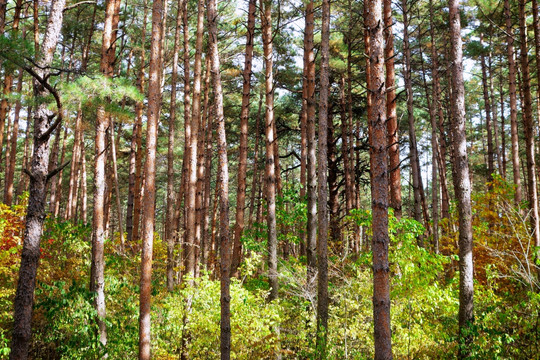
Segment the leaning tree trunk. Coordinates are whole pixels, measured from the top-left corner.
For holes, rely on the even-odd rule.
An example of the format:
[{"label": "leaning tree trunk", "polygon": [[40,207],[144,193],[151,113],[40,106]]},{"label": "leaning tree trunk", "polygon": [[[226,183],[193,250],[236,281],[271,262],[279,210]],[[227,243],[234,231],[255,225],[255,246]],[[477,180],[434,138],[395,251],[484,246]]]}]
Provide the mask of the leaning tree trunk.
[{"label": "leaning tree trunk", "polygon": [[[61,121],[62,111],[61,104],[57,100],[58,110],[54,115],[46,103],[39,103],[34,115],[34,148],[32,157],[31,168],[28,174],[30,178],[30,190],[19,274],[19,278],[14,303],[14,323],[13,327],[10,360],[28,359],[31,336],[31,323],[37,270],[40,254],[40,243],[45,216],[46,184],[56,172],[48,172],[49,152],[49,139],[51,134]],[[34,75],[34,95],[36,99],[42,99],[49,95],[49,91],[55,91],[44,79],[48,78],[50,74],[48,68],[52,62],[62,26],[65,0],[52,0],[47,27],[43,42],[41,47],[42,51],[34,69],[28,69]],[[57,120],[53,121],[56,114]]]},{"label": "leaning tree trunk", "polygon": [[161,0],[153,1],[152,14],[152,24],[149,73],[147,125],[146,148],[146,160],[145,165],[146,173],[144,187],[144,199],[142,220],[143,224],[141,266],[139,320],[139,360],[151,360],[150,323],[152,259],[155,217],[155,189],[156,157],[158,122],[160,114],[161,98],[161,38],[164,21],[163,17],[163,4]]},{"label": "leaning tree trunk", "polygon": [[459,330],[460,336],[458,357],[462,359],[469,358],[471,353],[473,313],[473,252],[471,197],[471,186],[469,172],[465,125],[466,121],[465,114],[465,97],[463,75],[462,45],[459,6],[459,0],[450,0],[449,5],[451,48],[451,55],[452,65],[451,70],[453,143],[454,187],[457,199],[459,223],[459,267],[460,273],[459,324]]}]

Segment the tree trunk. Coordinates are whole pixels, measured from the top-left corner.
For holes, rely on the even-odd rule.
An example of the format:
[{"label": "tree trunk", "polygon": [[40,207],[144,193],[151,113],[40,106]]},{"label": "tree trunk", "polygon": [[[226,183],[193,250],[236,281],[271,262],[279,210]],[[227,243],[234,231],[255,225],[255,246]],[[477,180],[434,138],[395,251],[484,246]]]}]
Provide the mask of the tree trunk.
[{"label": "tree trunk", "polygon": [[397,118],[397,104],[395,80],[394,51],[392,27],[393,23],[392,12],[392,4],[391,0],[384,0],[383,8],[384,16],[385,57],[387,97],[386,106],[387,125],[388,137],[389,168],[390,174],[389,178],[390,188],[390,205],[394,210],[394,214],[397,219],[400,219],[402,214],[401,187],[400,160],[399,155],[398,121]]},{"label": "tree trunk", "polygon": [[304,50],[305,48],[304,61],[304,66],[306,69],[307,88],[306,93],[306,105],[307,103],[306,116],[307,148],[307,233],[306,242],[307,264],[307,286],[310,291],[314,289],[316,284],[317,262],[317,177],[316,135],[315,114],[315,75],[314,34],[314,2],[311,0],[306,5],[305,15]]},{"label": "tree trunk", "polygon": [[221,320],[220,324],[221,334],[220,338],[221,360],[230,360],[231,342],[230,307],[230,260],[229,218],[229,199],[228,186],[229,180],[225,123],[223,108],[223,95],[220,72],[220,62],[218,50],[217,25],[217,8],[215,0],[208,0],[208,19],[209,27],[211,67],[215,100],[219,162],[220,204],[220,236],[221,258]]},{"label": "tree trunk", "polygon": [[[21,101],[17,100],[15,105],[13,122],[11,134],[10,143],[6,145],[9,146],[9,156],[6,155],[6,169],[5,180],[4,203],[9,206],[11,206],[13,200],[14,184],[14,177],[16,161],[19,124],[20,111],[22,107]],[[21,94],[22,90],[23,70],[20,68],[17,83],[17,93]]]},{"label": "tree trunk", "polygon": [[512,23],[511,12],[509,0],[504,0],[504,13],[506,21],[506,28],[507,56],[508,64],[509,86],[510,107],[511,129],[511,140],[513,175],[514,183],[516,187],[515,197],[514,199],[516,204],[521,203],[522,195],[520,173],[519,144],[517,118],[517,107],[516,84],[516,69],[514,57],[514,41]]},{"label": "tree trunk", "polygon": [[[46,103],[42,103],[37,106],[34,118],[34,148],[30,172],[30,193],[28,204],[20,266],[16,293],[14,301],[14,322],[10,356],[11,360],[27,359],[31,340],[31,323],[37,270],[40,254],[40,243],[45,215],[46,184],[53,173],[48,173],[49,151],[49,139],[51,130],[58,126],[58,122],[53,123],[53,115]],[[49,75],[48,68],[52,62],[54,53],[60,34],[62,25],[65,0],[53,0],[51,4],[46,32],[43,39],[42,52],[33,71],[38,76],[42,79],[46,79]],[[45,86],[36,79],[34,83],[34,96],[37,100],[50,94]],[[61,107],[56,115],[61,118]]]},{"label": "tree trunk", "polygon": [[236,220],[234,232],[234,243],[231,270],[234,276],[238,275],[237,270],[241,261],[242,249],[240,240],[244,229],[244,217],[246,185],[247,159],[248,133],[251,80],[251,75],[253,51],[253,42],[255,26],[256,8],[256,0],[249,0],[245,58],[243,77],[242,107],[240,117],[241,122],[240,127],[241,127],[238,175],[237,201],[236,212]]},{"label": "tree trunk", "polygon": [[206,68],[204,78],[204,97],[203,104],[201,108],[201,113],[198,131],[197,172],[196,193],[195,211],[196,209],[195,230],[196,247],[195,258],[195,276],[199,278],[201,265],[205,266],[201,261],[204,257],[202,253],[205,245],[202,236],[203,208],[203,198],[205,171],[205,159],[204,159],[206,151],[205,144],[205,134],[206,122],[208,118],[208,110],[210,86],[210,56],[206,56],[205,63]]},{"label": "tree trunk", "polygon": [[535,136],[534,131],[534,122],[532,114],[532,102],[531,95],[529,62],[527,40],[527,29],[525,7],[526,5],[525,0],[519,0],[519,7],[520,41],[521,52],[520,61],[521,59],[523,101],[522,106],[523,114],[522,118],[523,122],[526,146],[528,189],[528,196],[529,206],[531,213],[531,222],[536,250],[534,256],[535,260],[540,257],[540,225],[539,218],[536,173],[535,146],[534,141]]},{"label": "tree trunk", "polygon": [[[104,106],[100,106],[97,110],[96,124],[95,151],[94,187],[92,254],[90,290],[95,293],[94,303],[97,313],[97,319],[99,338],[102,345],[105,346],[107,342],[106,325],[105,321],[106,313],[104,287],[104,252],[105,230],[104,222],[105,216],[104,212],[106,203],[106,190],[105,188],[106,176],[105,172],[107,151],[106,146],[106,131],[109,124],[109,119]],[[102,40],[100,71],[107,77],[112,77],[113,73],[113,65],[110,61],[115,57],[109,53],[115,51],[112,46],[113,38],[113,19],[116,6],[115,2],[121,0],[107,0],[105,19]]]},{"label": "tree trunk", "polygon": [[[144,152],[142,146],[142,119],[144,110],[144,106],[143,102],[137,102],[135,106],[136,119],[133,130],[130,155],[130,168],[128,198],[126,223],[127,237],[128,241],[135,241],[139,240],[139,228],[141,204],[142,172],[142,164]],[[139,69],[139,74],[137,80],[137,87],[141,93],[144,93],[145,70],[145,44],[146,40],[147,8],[147,0],[143,2],[144,7],[143,24],[141,38],[141,49]]]},{"label": "tree trunk", "polygon": [[449,0],[449,14],[451,45],[451,59],[452,63],[451,72],[453,127],[454,186],[458,204],[459,228],[459,264],[460,282],[459,315],[460,343],[458,355],[460,359],[469,358],[472,344],[473,302],[473,252],[471,197],[471,188],[467,150],[465,123],[465,99],[463,73],[462,45],[459,6],[459,0]]},{"label": "tree trunk", "polygon": [[28,156],[31,151],[30,148],[30,135],[31,123],[30,119],[32,118],[32,107],[28,105],[27,113],[26,130],[25,135],[23,155],[22,163],[21,172],[19,176],[19,180],[15,194],[15,196],[18,200],[19,197],[27,187],[27,180],[28,178],[24,171],[28,168]]},{"label": "tree trunk", "polygon": [[195,56],[193,83],[193,95],[190,133],[186,132],[186,137],[190,136],[190,145],[188,149],[188,167],[186,202],[185,209],[187,218],[185,243],[186,247],[186,273],[192,273],[195,277],[196,265],[196,254],[199,239],[196,238],[195,224],[196,222],[196,197],[197,173],[198,132],[201,112],[200,107],[202,60],[202,53],[204,22],[204,8],[205,2],[202,0],[198,0],[198,7]]},{"label": "tree trunk", "polygon": [[75,124],[74,139],[72,154],[72,160],[70,164],[70,173],[68,191],[68,198],[65,213],[64,220],[69,220],[73,219],[75,211],[75,207],[77,192],[77,188],[76,183],[78,180],[77,176],[78,174],[78,170],[80,151],[80,142],[82,127],[82,109],[80,106],[77,113]]},{"label": "tree trunk", "polygon": [[[423,189],[419,163],[416,137],[415,126],[412,83],[411,74],[411,56],[409,43],[408,22],[408,0],[402,0],[403,18],[403,24],[404,28],[403,33],[404,58],[405,64],[404,79],[407,96],[407,109],[409,128],[409,141],[410,161],[412,176],[414,200],[414,217],[418,222],[422,222],[422,197],[421,192]],[[427,221],[425,222],[426,230],[428,227]],[[421,239],[419,244],[422,244]]]},{"label": "tree trunk", "polygon": [[328,252],[328,188],[328,153],[329,89],[329,50],[330,28],[330,0],[323,0],[322,5],[321,55],[320,78],[319,115],[318,142],[318,223],[319,227],[318,238],[318,276],[317,319],[317,359],[326,359],[327,328],[328,326]]},{"label": "tree trunk", "polygon": [[265,115],[266,131],[266,193],[268,210],[267,211],[268,241],[268,261],[270,290],[269,301],[277,299],[278,295],[277,251],[276,207],[276,174],[274,144],[276,138],[274,122],[274,102],[273,65],[273,49],[271,6],[271,1],[267,0],[261,0],[261,16],[264,53],[266,101],[266,111]]},{"label": "tree trunk", "polygon": [[174,247],[175,243],[174,208],[176,201],[175,197],[174,184],[175,175],[174,172],[174,149],[175,137],[176,115],[176,92],[180,44],[180,32],[183,15],[183,4],[185,0],[178,0],[177,5],[176,25],[175,32],[173,56],[171,82],[171,93],[168,135],[167,173],[167,198],[165,224],[165,239],[167,243],[167,287],[168,291],[173,291],[174,285]]},{"label": "tree trunk", "polygon": [[[120,249],[121,253],[124,253],[124,235],[122,219],[123,219],[122,212],[122,208],[120,194],[120,188],[118,176],[118,171],[116,151],[116,146],[114,134],[115,130],[114,122],[111,118],[110,133],[111,148],[112,162],[112,166],[115,189],[116,205],[117,209],[118,221],[118,229],[120,241]],[[80,140],[82,143],[82,135]],[[76,211],[74,208],[74,215]],[[82,157],[82,151],[81,154]]]},{"label": "tree trunk", "polygon": [[[485,108],[486,124],[487,135],[488,167],[488,172],[487,181],[489,182],[493,181],[493,175],[495,170],[494,161],[493,134],[492,136],[492,123],[491,114],[492,116],[491,100],[489,94],[487,73],[487,69],[484,52],[482,48],[481,59],[482,83],[484,103]],[[483,34],[480,34],[480,40],[482,47],[483,45]]]},{"label": "tree trunk", "polygon": [[139,324],[139,360],[151,360],[150,323],[152,259],[155,216],[155,184],[157,135],[161,101],[161,47],[162,43],[161,38],[164,21],[163,16],[163,4],[161,0],[155,0],[152,7],[152,24],[149,71],[148,101],[145,169],[146,169],[144,188],[143,222],[140,291]]},{"label": "tree trunk", "polygon": [[[259,179],[259,154],[260,132],[260,126],[261,114],[263,98],[263,91],[260,92],[258,108],[256,119],[255,132],[255,140],[253,162],[253,170],[251,192],[250,208],[249,217],[249,227],[251,227],[254,221],[255,209],[256,194],[258,194],[258,189],[261,185]],[[257,200],[260,201],[260,199]]]},{"label": "tree trunk", "polygon": [[387,148],[386,103],[384,65],[384,53],[382,15],[382,0],[373,0],[368,2],[366,25],[369,36],[369,73],[368,90],[371,95],[369,117],[370,131],[370,162],[372,183],[371,188],[372,195],[373,237],[372,243],[374,282],[373,306],[374,322],[375,359],[392,359],[391,333],[390,322],[390,296],[388,252],[389,243],[388,224],[388,173]]}]

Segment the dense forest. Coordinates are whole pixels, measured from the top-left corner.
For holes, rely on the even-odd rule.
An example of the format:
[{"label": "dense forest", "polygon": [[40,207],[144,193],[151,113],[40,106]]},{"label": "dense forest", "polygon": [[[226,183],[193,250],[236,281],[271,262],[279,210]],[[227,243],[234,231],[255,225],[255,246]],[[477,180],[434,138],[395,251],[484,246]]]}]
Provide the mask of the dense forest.
[{"label": "dense forest", "polygon": [[538,0],[258,0],[32,0],[0,0],[0,206],[0,358],[5,359],[504,359],[540,359],[540,226],[538,204],[540,145],[540,25]]}]

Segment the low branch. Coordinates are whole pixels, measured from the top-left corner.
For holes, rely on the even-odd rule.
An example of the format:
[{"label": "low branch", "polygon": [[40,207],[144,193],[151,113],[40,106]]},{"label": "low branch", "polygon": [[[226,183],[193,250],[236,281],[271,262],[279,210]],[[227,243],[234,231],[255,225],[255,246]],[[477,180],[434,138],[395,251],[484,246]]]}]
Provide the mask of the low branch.
[{"label": "low branch", "polygon": [[67,161],[67,162],[48,173],[46,177],[46,181],[48,181],[57,174],[65,168],[70,162],[70,160]]}]

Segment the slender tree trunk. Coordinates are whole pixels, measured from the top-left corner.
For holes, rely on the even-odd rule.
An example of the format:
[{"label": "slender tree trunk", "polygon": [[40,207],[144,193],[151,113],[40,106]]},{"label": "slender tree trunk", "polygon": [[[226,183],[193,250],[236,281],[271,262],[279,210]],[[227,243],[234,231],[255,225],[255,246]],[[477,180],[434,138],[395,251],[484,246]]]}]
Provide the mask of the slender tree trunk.
[{"label": "slender tree trunk", "polygon": [[253,51],[253,41],[255,28],[256,6],[256,0],[249,0],[246,42],[245,59],[243,78],[242,107],[240,117],[241,125],[239,160],[236,216],[236,220],[234,232],[234,243],[231,270],[234,276],[238,275],[237,270],[241,260],[242,249],[240,240],[244,229],[244,215],[246,191],[247,156],[249,116],[251,81],[251,75]]},{"label": "slender tree trunk", "polygon": [[[491,100],[489,94],[487,72],[487,68],[484,54],[482,49],[481,59],[482,81],[484,104],[485,108],[486,122],[487,137],[488,159],[488,172],[487,181],[490,182],[493,180],[493,175],[495,170],[494,161],[493,134],[492,136],[492,123],[491,114],[492,116]],[[483,34],[481,34],[480,39],[482,46],[483,38]]]},{"label": "slender tree trunk", "polygon": [[321,55],[320,78],[319,115],[318,142],[318,223],[319,227],[318,240],[318,276],[317,319],[317,359],[326,359],[326,351],[328,320],[328,254],[328,195],[328,138],[329,106],[329,50],[330,28],[330,0],[323,0],[322,5]]},{"label": "slender tree trunk", "polygon": [[[440,189],[438,183],[438,172],[439,168],[438,164],[439,150],[439,145],[437,133],[437,94],[435,92],[435,86],[432,87],[432,94],[430,94],[426,78],[426,73],[423,55],[422,46],[419,45],[423,83],[426,95],[426,99],[429,111],[430,122],[432,129],[431,135],[432,155],[432,185],[431,183],[432,191],[432,203],[433,235],[432,240],[433,250],[437,255],[439,252],[438,225],[438,212],[439,202],[438,197]],[[434,38],[431,38],[432,44],[434,43]]]},{"label": "slender tree trunk", "polygon": [[[409,14],[408,9],[408,0],[402,0],[403,18],[403,22],[404,28],[403,33],[404,55],[405,66],[404,77],[405,86],[407,94],[407,109],[409,128],[409,140],[410,162],[412,175],[414,199],[414,217],[418,222],[422,222],[422,203],[421,188],[423,188],[420,172],[415,127],[412,81],[411,76],[411,57],[409,41],[408,25],[409,27],[408,18]],[[425,224],[428,229],[427,222],[426,224]]]},{"label": "slender tree trunk", "polygon": [[[13,122],[11,134],[10,143],[6,145],[9,146],[9,156],[6,155],[6,169],[5,180],[4,203],[9,206],[11,206],[13,200],[14,184],[14,177],[16,161],[19,124],[20,111],[22,107],[21,101],[17,100],[15,105]],[[17,86],[16,90],[18,94],[21,94],[22,90],[23,70],[20,68],[17,82]]]},{"label": "slender tree trunk", "polygon": [[386,103],[384,67],[384,56],[382,10],[382,0],[370,0],[367,4],[366,28],[369,33],[369,73],[368,90],[371,95],[369,117],[370,131],[370,162],[372,182],[371,187],[372,196],[373,236],[372,242],[374,282],[373,306],[374,322],[375,359],[392,359],[391,333],[390,322],[390,296],[388,250],[389,245],[388,222],[388,173],[387,150]]},{"label": "slender tree trunk", "polygon": [[[137,180],[137,167],[138,153],[141,153],[140,144],[142,122],[143,106],[143,102],[137,102],[135,106],[135,121],[133,127],[130,150],[128,177],[128,194],[126,214],[126,222],[127,242],[131,242],[137,237],[134,237],[135,213],[135,208],[134,203],[136,198],[137,190],[136,184]],[[147,2],[144,0],[143,5],[144,9],[143,22],[141,33],[141,52],[139,58],[139,70],[137,78],[137,88],[142,94],[144,91],[144,72],[145,52],[144,48],[146,33],[147,10],[146,8]]]},{"label": "slender tree trunk", "polygon": [[205,162],[204,158],[206,150],[205,145],[205,134],[206,122],[208,118],[208,111],[210,84],[210,56],[207,56],[205,60],[204,90],[204,98],[201,109],[200,121],[198,131],[197,171],[196,194],[195,211],[196,209],[195,230],[196,247],[195,258],[195,274],[198,278],[200,274],[200,267],[205,264],[201,261],[204,258],[203,251],[205,244],[202,235],[203,209],[203,198],[205,171]]},{"label": "slender tree trunk", "polygon": [[21,172],[19,176],[19,180],[15,194],[15,196],[18,200],[19,197],[27,187],[27,176],[24,171],[28,168],[28,156],[31,151],[30,148],[30,135],[31,123],[30,119],[32,118],[32,107],[28,105],[26,127],[24,145]]},{"label": "slender tree trunk", "polygon": [[304,36],[304,47],[305,51],[304,60],[304,67],[306,67],[306,80],[307,84],[306,97],[306,101],[307,107],[306,111],[307,147],[307,232],[306,243],[307,265],[307,285],[309,290],[314,289],[316,284],[317,262],[317,166],[316,146],[315,103],[315,62],[314,47],[313,43],[314,39],[314,2],[311,0],[306,4],[305,19],[306,26]]},{"label": "slender tree trunk", "polygon": [[[117,158],[116,153],[116,146],[114,134],[115,130],[114,121],[111,120],[110,133],[111,148],[112,162],[113,175],[115,187],[115,191],[116,203],[118,219],[118,229],[120,241],[120,250],[122,254],[124,251],[124,239],[122,207],[121,202],[119,181],[118,174]],[[82,147],[82,135],[80,141]],[[82,157],[82,151],[81,154]]]},{"label": "slender tree trunk", "polygon": [[[128,240],[130,228],[131,228],[131,240],[135,241],[139,240],[140,226],[140,220],[142,201],[143,173],[143,162],[144,150],[142,146],[142,120],[144,109],[143,101],[136,104],[136,130],[134,125],[135,141],[135,146],[136,150],[135,157],[133,191],[133,208],[132,212],[128,211],[128,215],[133,217],[126,220],[126,227],[128,231]],[[144,6],[143,27],[141,38],[141,43],[142,49],[140,57],[140,66],[138,80],[138,87],[140,92],[144,94],[144,85],[145,75],[144,71],[145,65],[145,53],[144,46],[146,39],[147,7],[147,0],[143,2]],[[134,147],[132,143],[132,152]],[[129,206],[129,197],[128,199],[128,208]],[[128,224],[131,223],[131,227]]]},{"label": "slender tree trunk", "polygon": [[208,0],[208,19],[209,27],[211,67],[215,100],[215,105],[219,161],[220,197],[220,234],[221,256],[221,320],[220,324],[221,334],[221,360],[230,360],[231,342],[230,307],[230,261],[229,216],[229,199],[228,186],[229,180],[227,150],[227,146],[223,108],[223,95],[220,72],[220,62],[218,50],[217,25],[217,8],[215,0]]},{"label": "slender tree trunk", "polygon": [[383,8],[384,16],[385,57],[387,97],[386,106],[387,125],[388,137],[389,168],[390,174],[389,178],[390,186],[390,205],[394,210],[394,215],[400,220],[402,213],[401,188],[401,179],[400,168],[398,128],[397,113],[397,103],[395,81],[394,56],[394,51],[392,27],[393,23],[392,12],[392,4],[391,0],[384,0]]},{"label": "slender tree trunk", "polygon": [[346,84],[345,78],[342,74],[340,81],[340,93],[341,127],[342,148],[341,151],[343,160],[343,164],[345,185],[345,196],[346,214],[348,215],[353,208],[353,170],[351,167],[352,161],[350,154],[349,130],[347,114]]},{"label": "slender tree trunk", "polygon": [[198,0],[198,7],[195,56],[194,70],[192,112],[191,114],[190,145],[188,149],[188,170],[187,183],[186,204],[185,208],[187,218],[186,229],[186,238],[185,242],[186,248],[186,273],[192,273],[195,277],[196,267],[196,254],[199,239],[197,239],[195,230],[196,216],[196,197],[197,175],[198,132],[201,110],[200,104],[202,68],[202,53],[204,22],[204,8],[205,2],[202,0]]},{"label": "slender tree trunk", "polygon": [[530,74],[528,52],[526,15],[525,8],[526,4],[525,0],[519,0],[519,7],[520,41],[521,52],[520,61],[521,59],[523,101],[522,106],[523,114],[522,118],[523,122],[526,146],[528,194],[529,207],[531,212],[531,222],[536,250],[534,256],[535,259],[540,258],[540,225],[539,218],[536,173],[534,122],[532,112],[532,104],[530,80]]},{"label": "slender tree trunk", "polygon": [[[107,342],[106,325],[105,321],[106,313],[104,286],[104,252],[105,230],[104,222],[105,216],[104,212],[106,203],[106,190],[105,188],[106,176],[105,172],[107,151],[106,146],[106,131],[109,124],[109,118],[106,113],[104,106],[100,106],[97,110],[95,145],[95,164],[94,175],[95,189],[94,187],[92,254],[90,290],[95,293],[94,303],[97,313],[97,322],[99,330],[99,338],[102,345],[105,346]],[[109,53],[114,51],[112,44],[114,38],[113,31],[113,19],[116,6],[115,2],[121,0],[107,0],[102,42],[100,71],[106,76],[111,77],[113,74],[113,69],[111,61],[115,57]]]},{"label": "slender tree trunk", "polygon": [[180,44],[180,32],[183,15],[183,4],[185,0],[178,0],[177,5],[176,25],[175,32],[172,69],[171,82],[171,93],[168,135],[167,173],[167,203],[165,223],[165,237],[167,244],[167,287],[168,291],[173,291],[174,285],[174,246],[175,244],[174,208],[176,201],[175,197],[174,184],[175,175],[174,172],[174,149],[175,137],[176,115],[176,102],[177,98],[176,93]]},{"label": "slender tree trunk", "polygon": [[268,248],[268,261],[270,290],[269,301],[277,299],[278,295],[277,251],[276,207],[276,173],[274,145],[276,138],[274,122],[274,106],[273,61],[273,41],[272,32],[271,1],[267,0],[261,0],[261,9],[264,55],[265,74],[266,108],[265,118],[266,128],[266,190],[267,204]]},{"label": "slender tree trunk", "polygon": [[499,85],[500,89],[499,91],[500,95],[501,117],[501,141],[503,165],[503,178],[506,179],[507,169],[506,143],[505,117],[504,112],[504,106],[505,102],[504,99],[505,97],[503,89],[503,81],[501,76]]},{"label": "slender tree trunk", "polygon": [[155,184],[157,135],[161,101],[161,47],[162,43],[161,37],[165,19],[163,17],[163,4],[161,0],[153,1],[152,12],[152,25],[150,55],[147,122],[145,176],[143,214],[142,218],[143,222],[140,290],[139,325],[139,360],[151,360],[150,322],[152,259],[155,217]]},{"label": "slender tree trunk", "polygon": [[255,204],[256,200],[255,196],[259,193],[258,189],[261,185],[259,179],[259,160],[260,126],[261,114],[263,98],[263,91],[260,91],[259,101],[255,127],[255,140],[253,162],[253,170],[251,190],[251,194],[249,218],[250,221],[249,226],[250,228],[253,224],[255,212]]},{"label": "slender tree trunk", "polygon": [[[433,105],[438,117],[438,121],[434,124],[432,124],[432,129],[434,125],[438,130],[434,136],[439,139],[436,158],[441,188],[441,218],[449,218],[450,207],[449,203],[450,203],[447,186],[446,171],[446,145],[444,125],[444,120],[443,107],[441,101],[440,79],[439,72],[439,57],[436,44],[435,31],[435,26],[433,22],[434,14],[433,1],[429,0],[430,22],[431,52],[432,73],[433,91],[432,107]],[[434,234],[436,230],[435,223],[434,224]]]},{"label": "slender tree trunk", "polygon": [[205,245],[202,256],[203,261],[207,268],[210,269],[209,262],[209,254],[211,251],[211,243],[208,238],[208,227],[210,220],[210,203],[211,193],[212,159],[212,150],[213,146],[212,141],[213,137],[214,111],[209,109],[208,116],[206,134],[207,136],[205,146],[206,150],[205,159],[205,167],[206,175],[204,181],[204,192],[203,215],[203,219],[201,239],[203,239]]},{"label": "slender tree trunk", "polygon": [[[63,193],[62,189],[63,185],[63,169],[58,175],[56,181],[55,189],[56,187],[55,193],[54,202],[52,202],[52,194],[51,197],[51,202],[52,212],[55,218],[60,216],[60,206],[62,201]],[[62,144],[60,154],[60,159],[59,164],[63,164],[65,159],[67,145],[68,127],[69,126],[65,126],[63,135],[62,140]]]},{"label": "slender tree trunk", "polygon": [[462,44],[459,5],[459,0],[449,0],[449,16],[451,43],[451,59],[452,63],[451,72],[453,127],[454,186],[458,204],[459,228],[459,256],[460,290],[459,313],[460,343],[458,357],[464,359],[470,356],[472,341],[473,305],[473,252],[471,197],[471,188],[467,150],[465,125],[466,121],[465,114],[465,98],[463,76]]},{"label": "slender tree trunk", "polygon": [[513,175],[514,183],[516,187],[515,197],[514,199],[516,204],[521,203],[522,195],[520,173],[520,168],[519,149],[518,145],[519,141],[518,135],[517,114],[516,78],[516,67],[514,59],[514,41],[512,23],[511,12],[509,0],[504,0],[504,13],[506,21],[506,34],[508,67],[509,85],[510,108],[511,128],[511,140]]},{"label": "slender tree trunk", "polygon": [[[40,243],[45,215],[46,183],[53,174],[48,172],[49,152],[49,139],[51,131],[59,122],[53,122],[54,116],[45,103],[41,103],[37,107],[34,118],[34,147],[30,172],[30,193],[28,204],[20,266],[16,293],[14,301],[14,322],[10,356],[11,360],[27,359],[31,340],[31,323],[37,270],[40,254]],[[65,0],[52,0],[47,26],[42,45],[42,52],[33,71],[38,76],[42,79],[46,79],[49,75],[48,68],[52,62],[56,46],[60,35],[63,19],[63,11],[65,4]],[[34,95],[36,99],[41,99],[50,94],[40,81],[34,80]],[[62,108],[59,108],[56,115],[61,119]]]},{"label": "slender tree trunk", "polygon": [[68,197],[64,219],[69,220],[73,219],[75,211],[75,199],[77,195],[76,189],[77,189],[76,183],[78,180],[77,178],[79,161],[80,151],[80,140],[82,129],[82,109],[79,105],[75,122],[74,140],[72,154],[72,160],[70,166],[70,173],[68,191]]},{"label": "slender tree trunk", "polygon": [[86,157],[86,149],[84,145],[84,133],[83,135],[81,150],[81,176],[80,180],[81,184],[81,213],[82,219],[84,224],[87,224],[88,219],[87,218],[87,199],[88,195],[87,186],[87,180]]}]

